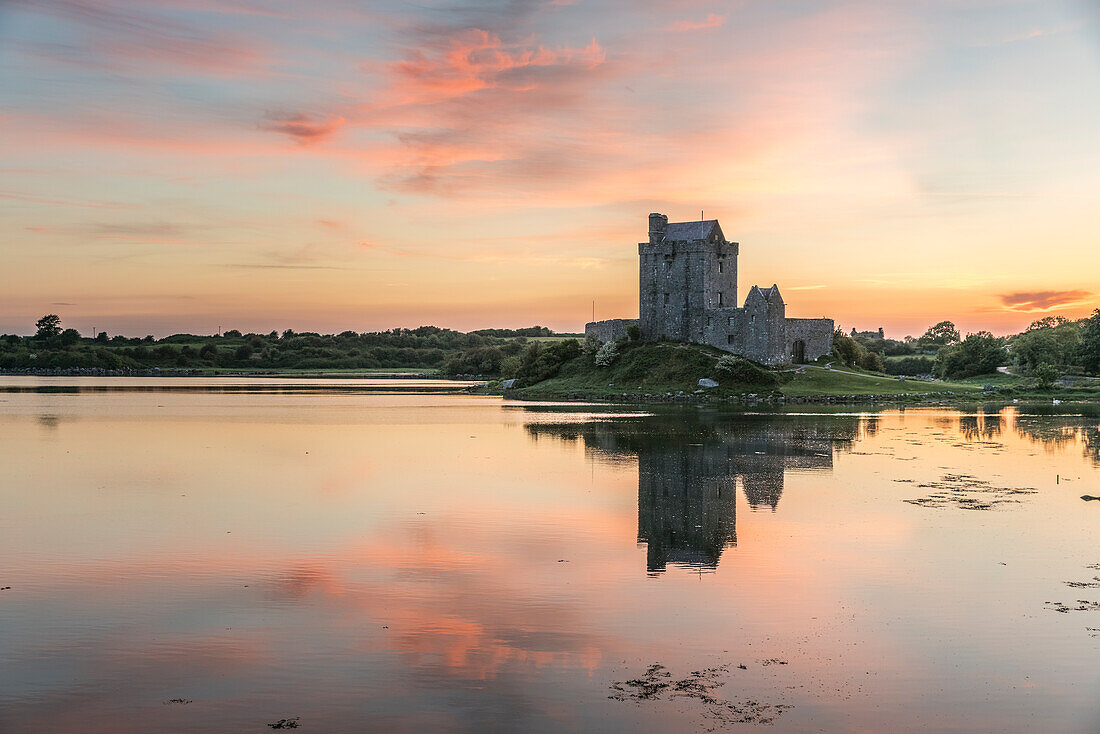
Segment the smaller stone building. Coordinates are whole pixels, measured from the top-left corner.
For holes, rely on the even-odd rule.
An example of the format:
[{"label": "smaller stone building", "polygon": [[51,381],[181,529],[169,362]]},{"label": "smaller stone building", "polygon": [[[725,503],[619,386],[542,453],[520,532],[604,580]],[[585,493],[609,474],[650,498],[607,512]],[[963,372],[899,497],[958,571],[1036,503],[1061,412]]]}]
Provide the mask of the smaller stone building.
[{"label": "smaller stone building", "polygon": [[880,326],[877,331],[872,330],[866,331],[858,331],[853,327],[849,335],[853,338],[877,339],[881,340],[885,340],[884,329]]},{"label": "smaller stone building", "polygon": [[637,324],[644,340],[662,339],[707,344],[761,363],[771,365],[811,361],[831,352],[834,324],[831,319],[786,318],[784,301],[777,285],[750,288],[742,307],[737,307],[737,269],[738,243],[727,241],[717,220],[669,223],[665,215],[655,213],[649,215],[649,241],[639,243],[640,289],[639,318],[608,320],[586,324],[586,333],[605,341],[622,338],[631,324]]}]

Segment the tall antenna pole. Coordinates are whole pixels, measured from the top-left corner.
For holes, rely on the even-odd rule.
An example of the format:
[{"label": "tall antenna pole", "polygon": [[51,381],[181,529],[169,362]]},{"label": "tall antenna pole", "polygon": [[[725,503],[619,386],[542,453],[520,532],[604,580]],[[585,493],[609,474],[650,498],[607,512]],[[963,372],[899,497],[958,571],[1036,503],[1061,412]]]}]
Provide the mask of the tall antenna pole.
[{"label": "tall antenna pole", "polygon": [[703,215],[703,210],[701,209],[700,217],[702,222],[704,220]]}]

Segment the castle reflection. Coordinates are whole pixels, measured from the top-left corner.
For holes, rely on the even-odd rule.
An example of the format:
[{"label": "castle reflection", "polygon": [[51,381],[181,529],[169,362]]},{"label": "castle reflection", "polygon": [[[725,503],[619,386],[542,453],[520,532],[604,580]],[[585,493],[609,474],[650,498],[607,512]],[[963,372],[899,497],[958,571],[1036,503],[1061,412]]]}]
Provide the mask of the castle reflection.
[{"label": "castle reflection", "polygon": [[751,416],[698,412],[694,413],[566,424],[529,423],[526,428],[533,437],[552,436],[569,441],[583,440],[586,453],[601,460],[621,461],[636,458],[638,469],[638,542],[647,545],[647,568],[650,573],[662,573],[669,564],[701,570],[715,569],[725,548],[736,545],[736,519],[738,483],[751,510],[776,510],[783,492],[787,470],[827,471],[832,469],[834,450],[848,450],[862,429],[859,416]]}]

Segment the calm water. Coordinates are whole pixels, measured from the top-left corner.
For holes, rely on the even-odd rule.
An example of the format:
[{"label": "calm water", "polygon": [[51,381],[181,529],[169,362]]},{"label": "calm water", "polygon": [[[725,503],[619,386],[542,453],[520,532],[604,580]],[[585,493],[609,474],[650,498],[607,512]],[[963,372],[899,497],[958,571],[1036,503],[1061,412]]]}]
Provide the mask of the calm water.
[{"label": "calm water", "polygon": [[658,410],[510,403],[497,398],[432,393],[433,384],[386,381],[202,381],[0,378],[0,587],[0,650],[0,732],[258,732],[297,716],[301,731],[870,732],[1096,732],[1100,727],[1100,530],[1100,502],[1082,502],[1081,494],[1100,495],[1100,414],[1042,415],[1024,408],[832,414],[735,415],[696,409]]}]

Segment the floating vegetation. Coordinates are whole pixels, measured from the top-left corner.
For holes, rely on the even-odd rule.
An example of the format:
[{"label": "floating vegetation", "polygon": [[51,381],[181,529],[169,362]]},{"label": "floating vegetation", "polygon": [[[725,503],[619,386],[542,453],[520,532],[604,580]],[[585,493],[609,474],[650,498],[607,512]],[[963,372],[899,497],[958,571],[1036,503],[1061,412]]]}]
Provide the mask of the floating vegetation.
[{"label": "floating vegetation", "polygon": [[[1021,502],[1016,496],[1037,493],[1035,488],[1012,488],[995,486],[990,482],[971,475],[950,473],[943,475],[939,481],[923,483],[918,483],[916,487],[935,490],[924,497],[903,500],[908,503],[925,507],[942,507],[953,506],[961,509],[974,510],[989,510],[997,505]],[[912,480],[893,480],[897,482],[912,483]]]},{"label": "floating vegetation", "polygon": [[266,725],[273,729],[291,729],[300,728],[298,723],[300,716],[287,719],[281,719],[278,721]]},{"label": "floating vegetation", "polygon": [[174,699],[169,699],[163,702],[165,705],[169,705],[176,704],[184,705],[192,703],[194,701],[191,699],[177,698],[172,698]]},{"label": "floating vegetation", "polygon": [[1068,586],[1075,588],[1100,588],[1100,576],[1095,576],[1092,581],[1069,581],[1063,582]]},{"label": "floating vegetation", "polygon": [[1076,600],[1076,606],[1073,606],[1073,601],[1069,604],[1049,601],[1045,602],[1047,608],[1060,613],[1067,613],[1071,611],[1100,611],[1100,602],[1084,600]]},{"label": "floating vegetation", "polygon": [[686,698],[699,702],[703,706],[702,716],[715,724],[706,731],[736,723],[771,725],[780,714],[793,707],[785,704],[771,704],[749,699],[734,701],[716,695],[716,690],[726,684],[720,677],[728,673],[729,665],[724,665],[692,672],[682,679],[673,680],[671,673],[660,663],[654,663],[638,678],[611,684],[612,694],[608,697],[613,700],[638,703],[663,699]]}]

